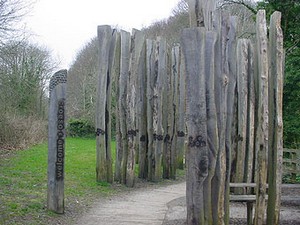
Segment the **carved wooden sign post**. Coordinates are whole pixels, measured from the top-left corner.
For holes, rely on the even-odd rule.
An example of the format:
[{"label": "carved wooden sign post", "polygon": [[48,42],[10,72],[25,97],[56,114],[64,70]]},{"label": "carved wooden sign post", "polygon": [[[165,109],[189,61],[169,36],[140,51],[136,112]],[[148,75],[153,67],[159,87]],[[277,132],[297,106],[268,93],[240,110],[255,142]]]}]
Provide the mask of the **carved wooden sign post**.
[{"label": "carved wooden sign post", "polygon": [[67,70],[60,70],[53,75],[51,79],[49,88],[50,92],[49,112],[48,137],[48,184],[47,203],[48,209],[57,213],[64,213],[64,167],[65,145],[65,100],[66,92]]}]

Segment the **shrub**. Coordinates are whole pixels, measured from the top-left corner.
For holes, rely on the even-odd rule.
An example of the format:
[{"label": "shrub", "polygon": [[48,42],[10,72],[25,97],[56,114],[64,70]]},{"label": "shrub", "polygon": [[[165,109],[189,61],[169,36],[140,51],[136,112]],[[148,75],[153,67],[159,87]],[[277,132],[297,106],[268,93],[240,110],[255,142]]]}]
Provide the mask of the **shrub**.
[{"label": "shrub", "polygon": [[32,145],[40,143],[47,139],[47,123],[45,120],[39,119],[33,116],[23,116],[13,113],[5,112],[7,113],[0,113],[0,149],[22,148],[26,148]]},{"label": "shrub", "polygon": [[68,121],[67,130],[67,134],[72,137],[91,137],[95,136],[95,129],[91,122],[84,118],[76,119],[73,118]]}]

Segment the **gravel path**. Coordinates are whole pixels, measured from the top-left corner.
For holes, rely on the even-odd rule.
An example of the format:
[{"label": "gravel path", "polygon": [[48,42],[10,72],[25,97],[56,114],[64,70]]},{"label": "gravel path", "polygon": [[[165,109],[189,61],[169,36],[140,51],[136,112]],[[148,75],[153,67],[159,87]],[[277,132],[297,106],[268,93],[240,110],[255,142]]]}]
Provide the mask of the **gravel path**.
[{"label": "gravel path", "polygon": [[[159,187],[147,187],[120,194],[108,199],[103,200],[101,203],[97,204],[86,214],[77,221],[76,225],[138,225],[184,225],[186,217],[185,194],[185,182]],[[281,206],[281,225],[300,225],[300,202],[285,203]],[[246,205],[242,203],[231,203],[230,214],[231,221],[230,224],[235,225],[242,225],[246,224]],[[296,189],[291,193],[289,190],[289,196],[293,193],[295,197],[299,194],[300,190]]]},{"label": "gravel path", "polygon": [[135,190],[131,192],[119,195],[106,200],[96,205],[89,213],[85,215],[78,221],[77,225],[132,225],[136,224],[143,225],[159,225],[163,224],[168,208],[167,204],[173,200],[185,196],[185,182],[157,188],[148,188]]}]

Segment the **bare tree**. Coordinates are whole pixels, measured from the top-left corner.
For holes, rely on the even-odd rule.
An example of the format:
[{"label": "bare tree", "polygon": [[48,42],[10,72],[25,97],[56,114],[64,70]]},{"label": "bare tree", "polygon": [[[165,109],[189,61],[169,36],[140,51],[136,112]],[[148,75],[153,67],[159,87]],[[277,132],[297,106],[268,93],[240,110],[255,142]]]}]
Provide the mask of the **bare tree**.
[{"label": "bare tree", "polygon": [[21,22],[25,15],[28,14],[31,9],[33,2],[29,0],[30,1],[20,0],[0,0],[0,42],[4,42],[12,37],[12,36],[21,31]]},{"label": "bare tree", "polygon": [[45,109],[47,93],[46,84],[57,65],[52,59],[49,51],[42,47],[23,41],[16,42],[14,41],[7,43],[0,48],[0,101],[1,109],[6,111],[9,110],[17,111],[24,115],[33,115],[43,116]]},{"label": "bare tree", "polygon": [[188,11],[188,5],[187,0],[180,0],[173,10],[172,11],[173,16],[175,16],[179,15],[183,13],[187,13]]}]

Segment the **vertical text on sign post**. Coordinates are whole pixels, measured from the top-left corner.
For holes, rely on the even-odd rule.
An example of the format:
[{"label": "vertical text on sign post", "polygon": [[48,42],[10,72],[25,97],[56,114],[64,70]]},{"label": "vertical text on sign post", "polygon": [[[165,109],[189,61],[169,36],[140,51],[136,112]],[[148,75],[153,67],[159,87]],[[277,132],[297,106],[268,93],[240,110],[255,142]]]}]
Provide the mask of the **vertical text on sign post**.
[{"label": "vertical text on sign post", "polygon": [[64,136],[64,119],[65,119],[64,115],[64,111],[65,99],[60,99],[58,102],[57,125],[57,148],[56,167],[56,178],[57,180],[61,180],[63,179],[64,171],[64,143],[65,145]]}]

